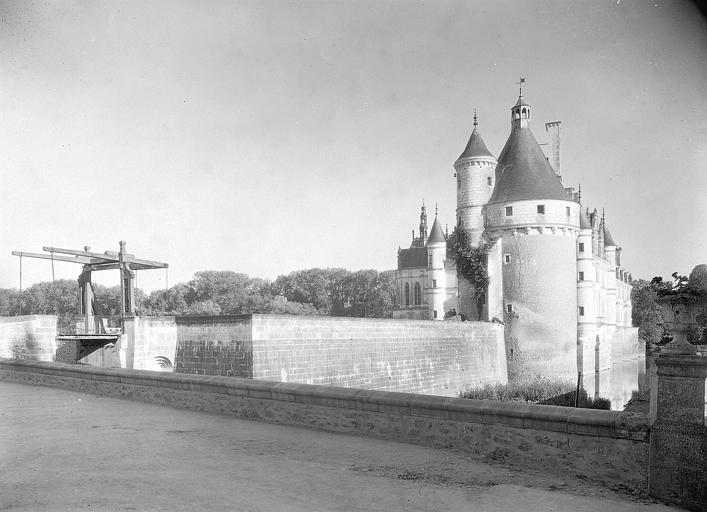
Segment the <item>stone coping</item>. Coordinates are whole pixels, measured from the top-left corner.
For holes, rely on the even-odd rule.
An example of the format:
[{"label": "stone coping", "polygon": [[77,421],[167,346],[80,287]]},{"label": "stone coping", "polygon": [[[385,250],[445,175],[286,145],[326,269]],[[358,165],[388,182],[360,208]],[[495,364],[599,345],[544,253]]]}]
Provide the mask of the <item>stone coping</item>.
[{"label": "stone coping", "polygon": [[0,323],[11,323],[31,321],[40,320],[52,319],[56,319],[58,317],[55,315],[44,315],[30,314],[32,315],[10,316],[0,316]]},{"label": "stone coping", "polygon": [[485,400],[478,400],[328,386],[276,382],[241,378],[106,368],[22,360],[0,359],[0,371],[21,372],[99,382],[163,388],[191,392],[238,396],[261,400],[271,400],[308,405],[314,405],[416,417],[425,417],[479,424],[493,424],[581,435],[627,439],[644,442],[648,440],[649,426],[647,415],[640,413],[599,410]]},{"label": "stone coping", "polygon": [[[458,322],[454,321],[445,321],[431,322],[427,320],[400,318],[370,318],[354,317],[307,315],[265,314],[245,314],[243,315],[210,315],[204,316],[194,315],[173,317],[178,325],[237,323],[242,323],[249,320],[256,320],[269,319],[284,320],[292,323],[313,321],[324,324],[329,323],[340,323],[344,321],[354,324],[377,324],[398,326],[402,325],[409,326],[422,326],[426,328],[441,328],[458,329],[460,325],[468,328],[480,324],[496,325],[491,322],[473,321]],[[152,317],[139,317],[143,318],[154,318]]]}]

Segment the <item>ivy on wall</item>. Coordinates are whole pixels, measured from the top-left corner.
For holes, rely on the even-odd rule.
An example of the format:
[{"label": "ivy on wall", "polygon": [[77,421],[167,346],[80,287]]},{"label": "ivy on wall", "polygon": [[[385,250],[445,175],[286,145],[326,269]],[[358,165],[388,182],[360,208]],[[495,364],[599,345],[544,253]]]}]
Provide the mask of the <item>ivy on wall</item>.
[{"label": "ivy on wall", "polygon": [[479,318],[481,315],[489,283],[488,266],[488,261],[489,245],[483,241],[476,247],[472,246],[470,233],[462,228],[456,227],[450,238],[449,242],[454,251],[455,258],[458,276],[462,276],[474,286],[474,299]]}]

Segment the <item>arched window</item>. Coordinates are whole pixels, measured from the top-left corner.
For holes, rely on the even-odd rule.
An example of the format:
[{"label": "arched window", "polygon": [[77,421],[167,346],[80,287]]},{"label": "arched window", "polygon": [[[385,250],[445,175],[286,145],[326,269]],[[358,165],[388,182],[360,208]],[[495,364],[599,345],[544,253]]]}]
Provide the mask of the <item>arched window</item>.
[{"label": "arched window", "polygon": [[417,305],[421,305],[421,288],[419,282],[416,282],[414,286],[414,304]]},{"label": "arched window", "polygon": [[405,283],[405,289],[404,293],[405,299],[405,305],[408,306],[410,305],[410,287],[409,283]]}]

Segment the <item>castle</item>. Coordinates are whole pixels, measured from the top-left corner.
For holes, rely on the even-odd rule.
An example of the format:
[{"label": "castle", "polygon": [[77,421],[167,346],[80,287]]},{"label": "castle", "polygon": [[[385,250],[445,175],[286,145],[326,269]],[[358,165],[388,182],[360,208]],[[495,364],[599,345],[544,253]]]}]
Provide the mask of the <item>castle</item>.
[{"label": "castle", "polygon": [[546,130],[553,135],[551,160],[546,157],[530,129],[532,107],[524,101],[521,88],[518,100],[511,108],[511,132],[497,160],[487,148],[479,131],[476,113],[469,142],[454,164],[457,191],[456,230],[464,233],[472,248],[482,248],[487,254],[487,289],[475,291],[475,285],[457,272],[456,249],[447,230],[443,230],[435,209],[435,217],[429,232],[426,208],[423,202],[418,233],[408,249],[399,249],[396,275],[397,301],[393,315],[397,318],[441,320],[453,310],[469,320],[499,321],[504,324],[509,377],[513,379],[535,374],[576,377],[578,370],[584,375],[601,372],[611,366],[611,356],[637,340],[636,329],[631,327],[631,275],[621,265],[621,253],[608,228],[604,215],[581,206],[581,193],[563,185],[560,177],[559,140],[560,122],[546,123]]}]

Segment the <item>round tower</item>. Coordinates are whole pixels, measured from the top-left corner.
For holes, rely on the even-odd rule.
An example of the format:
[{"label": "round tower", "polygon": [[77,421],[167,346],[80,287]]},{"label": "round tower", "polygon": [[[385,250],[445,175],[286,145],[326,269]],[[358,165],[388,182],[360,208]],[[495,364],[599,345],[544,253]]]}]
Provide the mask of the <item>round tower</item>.
[{"label": "round tower", "polygon": [[517,102],[511,109],[511,133],[498,159],[495,175],[496,185],[485,209],[485,227],[491,239],[501,239],[501,261],[503,281],[503,301],[509,378],[518,380],[538,374],[549,376],[576,378],[577,364],[576,338],[577,334],[577,280],[576,241],[579,229],[579,204],[570,198],[545,157],[530,129],[531,107],[524,101],[521,93]]},{"label": "round tower", "polygon": [[483,208],[491,196],[495,182],[494,172],[497,163],[496,159],[487,148],[478,129],[478,119],[475,111],[473,124],[474,128],[465,149],[454,165],[457,184],[457,226],[470,232],[473,246],[479,245],[484,229]]},{"label": "round tower", "polygon": [[426,245],[428,257],[428,280],[425,292],[427,300],[429,316],[430,320],[443,320],[445,311],[444,304],[446,297],[446,272],[445,268],[446,250],[446,240],[437,217],[437,210],[434,221]]}]

